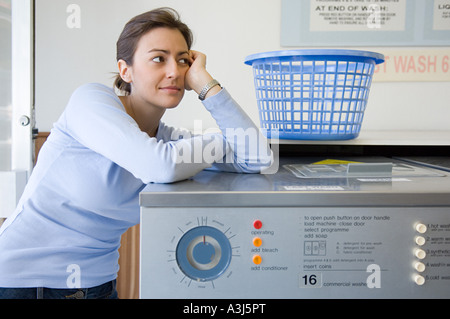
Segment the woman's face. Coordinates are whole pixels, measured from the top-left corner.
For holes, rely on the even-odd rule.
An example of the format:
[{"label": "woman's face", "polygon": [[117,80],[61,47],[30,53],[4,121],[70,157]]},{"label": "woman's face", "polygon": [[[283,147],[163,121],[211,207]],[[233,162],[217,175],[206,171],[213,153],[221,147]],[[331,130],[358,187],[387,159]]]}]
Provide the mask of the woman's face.
[{"label": "woman's face", "polygon": [[186,42],[180,31],[176,29],[162,28],[157,28],[151,30],[142,36],[138,42],[137,48],[134,57],[133,66],[127,66],[129,79],[127,82],[131,82],[132,88],[130,96],[141,101],[160,108],[172,108],[177,106],[183,97],[185,88],[185,75],[189,68],[189,50]]}]

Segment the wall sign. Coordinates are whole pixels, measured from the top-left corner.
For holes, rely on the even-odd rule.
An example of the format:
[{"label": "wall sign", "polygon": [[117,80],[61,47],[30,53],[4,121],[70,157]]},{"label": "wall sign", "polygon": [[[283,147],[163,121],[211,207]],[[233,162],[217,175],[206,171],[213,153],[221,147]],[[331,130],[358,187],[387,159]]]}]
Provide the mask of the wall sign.
[{"label": "wall sign", "polygon": [[318,0],[310,0],[309,27],[311,31],[335,32],[366,31],[405,31],[406,0],[394,1],[380,3],[359,1],[343,2],[324,1]]},{"label": "wall sign", "polygon": [[376,65],[373,78],[373,82],[450,82],[450,48],[439,47],[431,48],[420,47],[416,48],[377,48],[377,52],[384,54],[386,62]]},{"label": "wall sign", "polygon": [[308,1],[296,0],[282,0],[281,21],[281,46],[419,46],[432,45],[437,46],[450,45],[450,0],[312,0]]}]

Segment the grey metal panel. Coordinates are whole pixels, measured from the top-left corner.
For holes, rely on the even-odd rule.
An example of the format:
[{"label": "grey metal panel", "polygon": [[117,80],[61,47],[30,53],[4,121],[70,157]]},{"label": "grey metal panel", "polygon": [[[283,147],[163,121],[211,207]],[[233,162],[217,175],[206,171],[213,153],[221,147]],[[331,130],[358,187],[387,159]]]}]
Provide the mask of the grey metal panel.
[{"label": "grey metal panel", "polygon": [[372,206],[385,207],[399,206],[404,207],[427,206],[450,206],[450,193],[433,194],[415,193],[398,193],[394,194],[386,193],[369,193],[359,192],[351,193],[347,192],[343,193],[311,192],[212,192],[199,193],[187,192],[178,192],[176,193],[143,193],[141,196],[141,206],[146,207],[291,207],[295,206],[306,207],[312,206],[319,207],[368,207]]},{"label": "grey metal panel", "polygon": [[243,207],[256,206],[260,207],[295,206],[403,206],[407,207],[416,206],[450,206],[450,179],[447,172],[428,168],[430,176],[421,177],[393,178],[323,178],[317,179],[299,178],[283,167],[284,163],[312,162],[312,159],[295,159],[285,158],[276,174],[265,175],[257,174],[240,174],[208,171],[204,171],[198,174],[191,179],[173,184],[149,184],[140,195],[140,205],[146,207],[180,207],[184,206],[197,207]]},{"label": "grey metal panel", "polygon": [[[331,208],[317,207],[290,207],[266,208],[256,207],[220,208],[212,209],[205,207],[156,208],[142,208],[141,235],[140,298],[205,298],[209,299],[232,298],[322,298],[354,299],[365,298],[449,298],[450,266],[450,214],[449,207],[434,208],[352,207]],[[175,254],[180,249],[178,244],[182,236],[192,230],[205,225],[213,227],[226,234],[233,250],[231,262],[220,277],[213,280],[199,281],[180,269]],[[415,229],[417,222],[429,226],[423,235]],[[418,248],[426,252],[424,259],[417,258],[414,253]],[[262,240],[262,245],[258,248],[251,243],[255,236]],[[262,227],[256,230],[252,224],[256,218],[262,221]],[[252,259],[256,253],[262,258],[261,264],[253,264]],[[421,262],[426,266],[423,272],[417,271],[414,266]],[[421,247],[414,239],[421,235],[426,243]],[[419,278],[426,280],[421,286]]]}]

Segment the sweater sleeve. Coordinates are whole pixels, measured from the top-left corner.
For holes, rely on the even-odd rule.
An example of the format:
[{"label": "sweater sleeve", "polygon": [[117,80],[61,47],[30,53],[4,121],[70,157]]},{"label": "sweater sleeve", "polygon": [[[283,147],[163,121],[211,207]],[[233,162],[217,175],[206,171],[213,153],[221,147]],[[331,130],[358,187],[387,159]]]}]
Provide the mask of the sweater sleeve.
[{"label": "sweater sleeve", "polygon": [[[234,172],[255,173],[259,173],[263,170],[269,168],[273,161],[273,155],[266,139],[248,116],[231,96],[226,89],[222,89],[219,93],[203,101],[204,106],[211,114],[220,128],[221,133],[203,135],[208,137],[211,142],[200,147],[194,144],[194,147],[184,150],[187,139],[193,136],[189,131],[182,129],[165,126],[162,122],[158,131],[158,137],[167,141],[178,140],[182,138],[186,140],[176,145],[185,162],[204,160],[210,162],[215,159],[210,169],[217,170]],[[224,154],[222,158],[217,157],[221,152]],[[193,152],[190,158],[188,152]]]},{"label": "sweater sleeve", "polygon": [[191,153],[195,147],[201,147],[215,141],[218,137],[210,136],[198,136],[187,139],[167,142],[150,137],[139,129],[138,125],[125,111],[117,95],[110,89],[100,84],[86,84],[77,89],[72,95],[62,116],[63,130],[84,146],[102,155],[128,171],[145,183],[169,183],[189,178],[202,170],[211,167],[211,163],[224,157],[221,153],[213,154],[213,158],[206,161],[185,161],[186,154]]},{"label": "sweater sleeve", "polygon": [[215,163],[214,168],[221,170],[242,172],[249,173],[258,173],[267,168],[273,163],[273,155],[266,139],[248,116],[226,90],[222,89],[219,93],[203,101],[205,107],[211,114],[216,121],[222,133],[227,146],[227,152],[222,160]]},{"label": "sweater sleeve", "polygon": [[[139,129],[138,125],[125,111],[119,98],[112,89],[100,84],[86,84],[77,89],[71,97],[59,123],[64,131],[82,145],[102,155],[128,171],[145,183],[169,183],[189,178],[201,171],[214,165],[215,169],[243,172],[258,172],[271,162],[271,152],[262,136],[249,118],[225,90],[204,101],[205,107],[209,110],[221,129],[223,134],[208,134],[192,136],[184,130],[168,129],[161,123],[157,138],[150,137]],[[256,140],[258,144],[257,148],[252,148]]]}]

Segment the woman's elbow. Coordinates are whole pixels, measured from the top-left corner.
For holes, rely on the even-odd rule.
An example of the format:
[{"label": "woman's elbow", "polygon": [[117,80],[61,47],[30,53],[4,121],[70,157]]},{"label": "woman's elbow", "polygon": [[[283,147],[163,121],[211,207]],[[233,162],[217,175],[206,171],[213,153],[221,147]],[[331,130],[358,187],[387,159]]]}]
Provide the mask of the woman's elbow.
[{"label": "woman's elbow", "polygon": [[263,154],[259,154],[256,158],[247,160],[245,161],[237,161],[237,165],[243,173],[263,173],[269,169],[274,165],[275,161],[273,152],[269,149],[267,153]]}]

